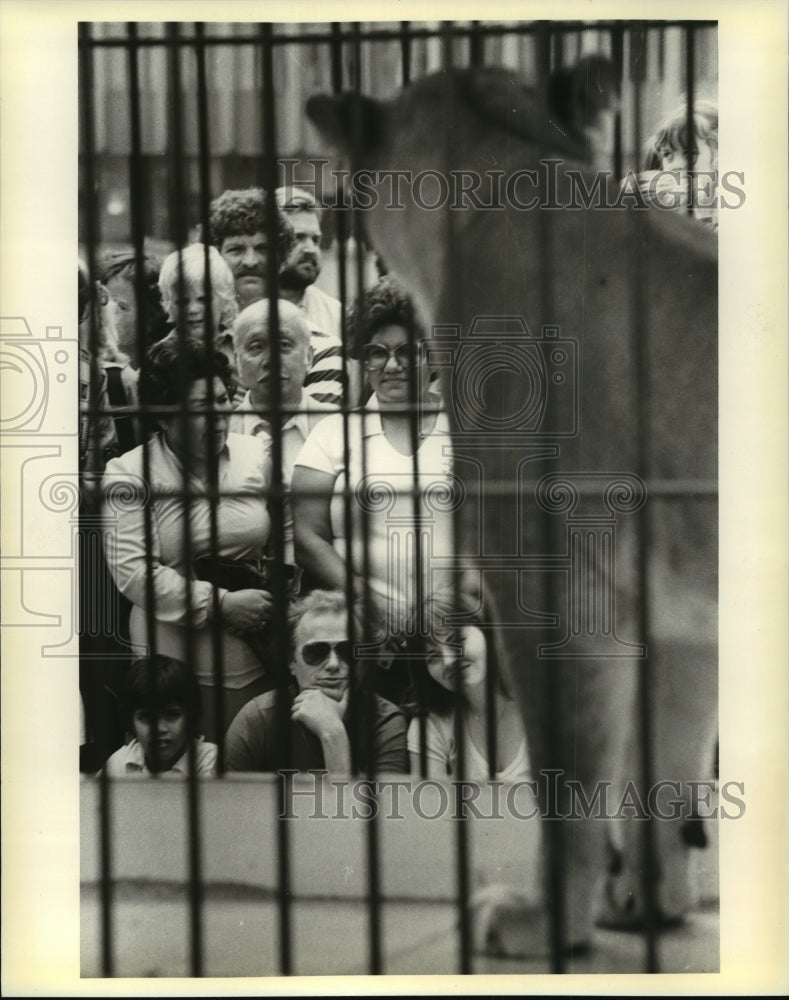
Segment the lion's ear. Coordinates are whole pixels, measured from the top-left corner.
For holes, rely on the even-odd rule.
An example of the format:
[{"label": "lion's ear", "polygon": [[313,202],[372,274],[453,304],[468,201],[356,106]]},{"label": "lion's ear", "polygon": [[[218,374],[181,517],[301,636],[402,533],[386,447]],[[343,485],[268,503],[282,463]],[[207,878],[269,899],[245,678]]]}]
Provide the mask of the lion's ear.
[{"label": "lion's ear", "polygon": [[324,140],[336,151],[357,158],[371,151],[378,143],[383,112],[382,104],[372,99],[356,93],[347,93],[339,96],[317,95],[308,99],[306,107],[307,116],[318,130]]}]

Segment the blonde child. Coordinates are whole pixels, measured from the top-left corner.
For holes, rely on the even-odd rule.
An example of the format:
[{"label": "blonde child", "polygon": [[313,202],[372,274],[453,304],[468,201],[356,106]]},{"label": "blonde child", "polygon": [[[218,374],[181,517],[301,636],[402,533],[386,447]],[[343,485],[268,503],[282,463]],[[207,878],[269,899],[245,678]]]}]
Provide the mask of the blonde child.
[{"label": "blonde child", "polygon": [[[175,329],[169,336],[178,338],[184,335],[206,346],[206,324],[209,319],[206,264],[206,246],[201,243],[194,243],[169,255],[163,263],[159,277],[162,304]],[[215,349],[220,350],[228,357],[233,373],[234,391],[237,382],[235,375],[235,361],[231,329],[238,312],[235,294],[235,285],[233,273],[215,246],[209,246],[207,255],[211,297],[210,320],[210,338]]]},{"label": "blonde child", "polygon": [[[666,117],[644,144],[642,186],[648,187],[650,201],[662,207],[675,208],[686,208],[688,203],[688,173],[694,174],[693,193],[693,213],[695,217],[717,229],[717,207],[716,202],[718,147],[718,109],[714,101],[700,100],[695,103],[693,117],[693,135],[688,143],[688,115],[686,106],[680,107]],[[688,166],[688,152],[691,160]]]}]

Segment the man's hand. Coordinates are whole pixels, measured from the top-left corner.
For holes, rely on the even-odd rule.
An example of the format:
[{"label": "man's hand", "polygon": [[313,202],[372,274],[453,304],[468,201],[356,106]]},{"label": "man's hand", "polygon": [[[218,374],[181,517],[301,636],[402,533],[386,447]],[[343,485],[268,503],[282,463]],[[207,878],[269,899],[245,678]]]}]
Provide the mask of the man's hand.
[{"label": "man's hand", "polygon": [[325,768],[332,774],[349,774],[351,770],[350,744],[343,720],[348,706],[348,694],[347,689],[339,703],[318,689],[306,689],[298,694],[294,700],[292,708],[292,719],[301,723],[320,739],[323,751]]},{"label": "man's hand", "polygon": [[318,737],[322,739],[345,730],[343,722],[348,703],[348,691],[344,693],[341,701],[337,701],[317,689],[307,689],[299,693],[293,701],[291,716],[294,721],[300,722]]}]

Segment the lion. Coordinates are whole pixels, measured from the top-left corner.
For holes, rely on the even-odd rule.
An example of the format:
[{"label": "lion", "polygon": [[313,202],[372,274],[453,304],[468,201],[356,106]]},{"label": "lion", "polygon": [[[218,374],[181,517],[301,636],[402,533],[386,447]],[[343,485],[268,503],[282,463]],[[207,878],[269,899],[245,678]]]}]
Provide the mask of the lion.
[{"label": "lion", "polygon": [[[552,900],[568,951],[585,951],[601,918],[624,925],[648,919],[679,921],[690,906],[689,851],[705,842],[692,783],[713,777],[717,725],[717,246],[715,232],[683,214],[651,208],[594,170],[604,156],[617,95],[603,60],[593,60],[535,90],[504,69],[449,70],[417,81],[388,102],[351,94],[310,98],[306,113],[348,169],[365,172],[364,228],[389,269],[410,288],[428,324],[454,437],[456,472],[466,487],[458,538],[497,610],[509,674],[518,693],[535,773],[559,776],[548,802],[548,779],[541,783],[543,811],[567,817],[546,840],[550,852],[543,869],[554,872]],[[490,936],[497,925],[533,927],[532,919],[513,920],[513,887],[503,890],[499,907],[487,886],[481,939],[492,952],[529,953],[528,931]],[[662,781],[674,803],[649,824],[655,857],[645,882],[638,807]],[[612,800],[625,789],[631,796],[614,829],[596,813],[602,788]],[[402,208],[392,207],[392,171],[405,171],[413,186],[400,189]],[[496,177],[505,194],[497,200],[488,191]],[[645,739],[651,750],[648,772],[640,750]],[[607,871],[614,842],[617,877]],[[443,200],[441,178],[454,183]]]}]

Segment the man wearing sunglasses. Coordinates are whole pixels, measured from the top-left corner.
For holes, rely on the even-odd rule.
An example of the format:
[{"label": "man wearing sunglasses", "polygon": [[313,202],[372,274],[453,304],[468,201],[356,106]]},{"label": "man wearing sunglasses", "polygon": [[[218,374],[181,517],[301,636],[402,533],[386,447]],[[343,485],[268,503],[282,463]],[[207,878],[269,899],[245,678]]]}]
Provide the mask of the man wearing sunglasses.
[{"label": "man wearing sunglasses", "polygon": [[326,770],[333,775],[368,771],[371,756],[375,773],[407,773],[406,720],[398,708],[366,688],[364,670],[353,659],[354,642],[348,637],[348,608],[342,591],[312,591],[293,605],[290,618],[291,650],[290,669],[293,682],[287,695],[289,720],[286,725],[274,690],[250,700],[233,719],[226,736],[226,766],[229,771]]}]

